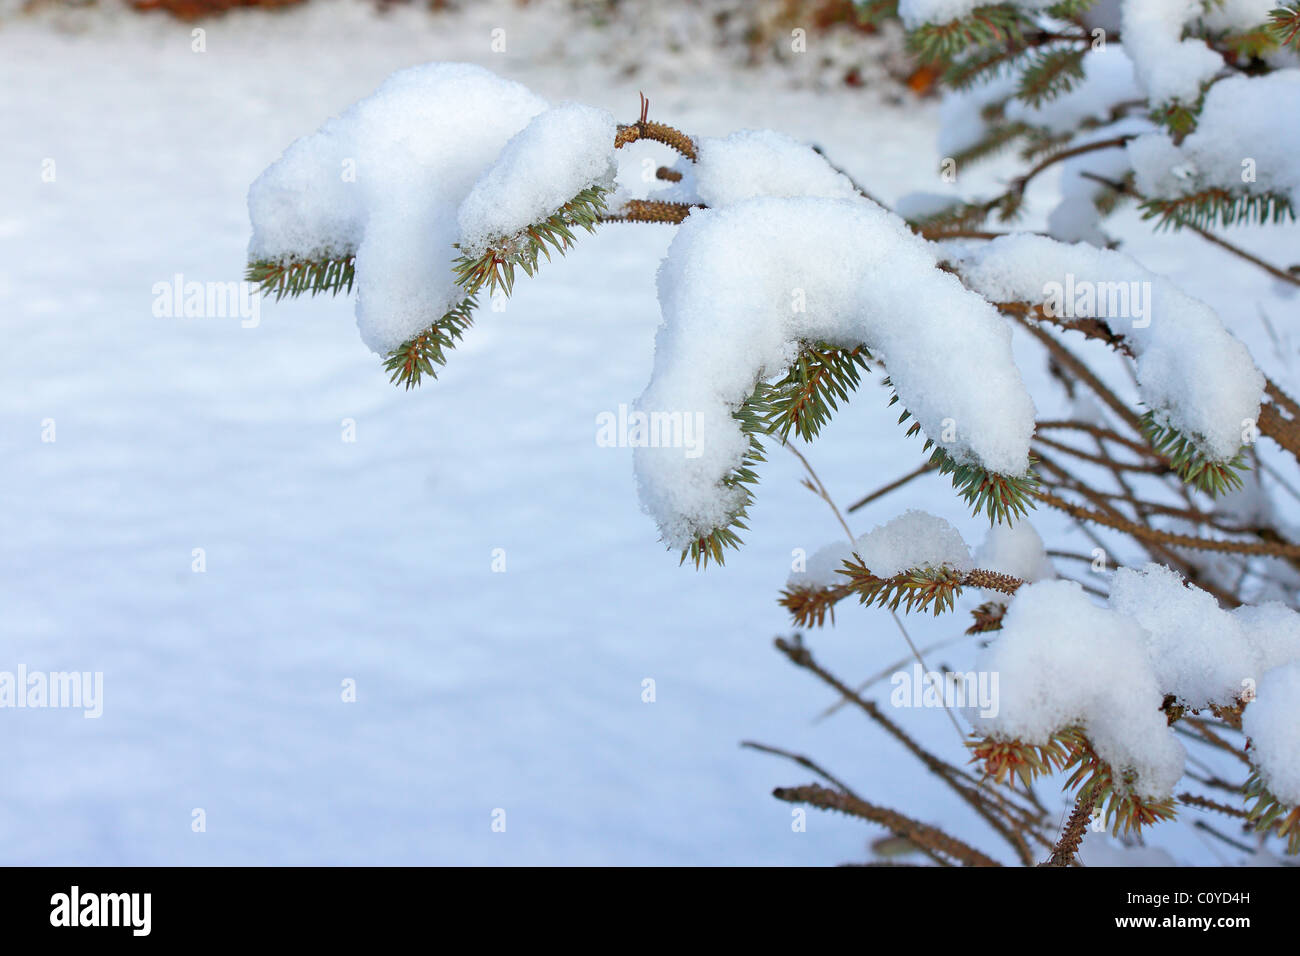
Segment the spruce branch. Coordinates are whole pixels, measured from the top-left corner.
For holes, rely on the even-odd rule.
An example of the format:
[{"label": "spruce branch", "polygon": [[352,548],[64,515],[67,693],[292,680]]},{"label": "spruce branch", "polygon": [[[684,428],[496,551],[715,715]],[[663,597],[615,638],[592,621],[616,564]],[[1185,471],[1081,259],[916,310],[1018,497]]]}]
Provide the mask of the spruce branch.
[{"label": "spruce branch", "polygon": [[[929,461],[941,475],[950,475],[953,486],[972,509],[974,515],[987,514],[990,524],[1011,523],[1024,516],[1035,507],[1032,496],[1039,483],[1032,469],[1023,476],[1008,476],[994,473],[974,463],[958,463],[944,448],[936,447]],[[1035,464],[1031,456],[1030,465]]]},{"label": "spruce branch", "polygon": [[1022,121],[997,122],[988,128],[984,136],[972,144],[956,152],[952,158],[960,168],[995,156],[1011,146],[1018,140],[1030,134],[1034,128]]},{"label": "spruce branch", "polygon": [[785,802],[804,803],[817,808],[835,811],[876,823],[914,844],[946,855],[968,866],[994,867],[1001,865],[978,850],[937,828],[890,809],[872,804],[843,792],[829,789],[816,783],[792,788],[775,788],[773,796]]},{"label": "spruce branch", "polygon": [[1094,792],[1080,793],[1075,806],[1068,819],[1060,839],[1048,860],[1038,865],[1046,867],[1067,867],[1075,863],[1075,856],[1091,822],[1093,809],[1098,795]]},{"label": "spruce branch", "polygon": [[708,208],[703,204],[641,199],[632,199],[626,201],[619,209],[612,213],[602,214],[600,218],[601,222],[635,222],[681,224],[696,208]]},{"label": "spruce branch", "polygon": [[1248,819],[1249,815],[1247,811],[1189,792],[1185,792],[1178,795],[1178,800],[1185,805],[1194,806],[1200,809],[1208,810],[1239,819]]},{"label": "spruce branch", "polygon": [[1267,787],[1260,772],[1256,768],[1243,787],[1247,802],[1255,801],[1247,807],[1247,818],[1257,832],[1267,831],[1271,828],[1276,828],[1277,834],[1287,839],[1287,853],[1293,855],[1300,854],[1300,806],[1289,806],[1280,801]]},{"label": "spruce branch", "polygon": [[973,737],[966,743],[971,752],[971,762],[981,764],[984,774],[997,785],[1006,784],[1014,788],[1018,779],[1028,792],[1037,777],[1050,775],[1064,767],[1069,759],[1073,737],[1069,730],[1051,735],[1045,744],[1028,744],[1018,740],[993,737]]},{"label": "spruce branch", "polygon": [[1121,772],[1117,777],[1112,767],[1096,755],[1090,743],[1081,731],[1073,734],[1073,749],[1065,770],[1074,770],[1064,786],[1068,790],[1078,787],[1079,799],[1089,799],[1094,805],[1104,805],[1103,822],[1117,837],[1121,833],[1140,832],[1142,828],[1176,817],[1176,808],[1172,798],[1154,800],[1142,797],[1134,789],[1136,775],[1130,771]]},{"label": "spruce branch", "polygon": [[1292,3],[1285,6],[1281,6],[1271,11],[1267,28],[1278,44],[1284,47],[1288,47],[1295,51],[1300,52],[1300,5]]},{"label": "spruce branch", "polygon": [[1268,225],[1295,221],[1296,216],[1289,197],[1278,193],[1233,191],[1218,187],[1211,187],[1173,198],[1147,198],[1140,205],[1145,220],[1157,219],[1156,230],[1176,230],[1190,226],[1205,230],[1242,224]]},{"label": "spruce branch", "polygon": [[[1015,851],[1022,862],[1028,865],[1033,859],[1021,832],[1025,826],[1034,824],[1043,811],[1030,791],[1026,796],[1037,811],[1020,806],[984,789],[973,776],[941,759],[923,747],[896,723],[884,714],[876,703],[863,697],[830,672],[817,663],[799,636],[789,641],[779,637],[774,642],[777,649],[798,667],[808,670],[858,708],[903,746],[927,768],[955,792],[998,832]],[[1030,830],[1030,835],[1037,838],[1036,831]]]},{"label": "spruce branch", "polygon": [[898,0],[855,0],[855,7],[859,22],[866,26],[878,27],[887,21],[899,19]]},{"label": "spruce branch", "polygon": [[845,579],[842,583],[821,587],[797,586],[784,589],[777,602],[791,614],[792,623],[800,627],[821,627],[828,617],[834,624],[834,606],[855,593],[862,605],[874,605],[894,611],[902,609],[907,613],[930,610],[935,616],[954,608],[956,599],[964,588],[979,588],[1014,595],[1025,582],[1012,576],[984,569],[974,569],[964,572],[947,565],[916,567],[885,578],[874,574],[856,553],[836,571]]},{"label": "spruce branch", "polygon": [[1217,49],[1221,46],[1227,52],[1229,62],[1234,65],[1238,65],[1238,61],[1248,61],[1262,58],[1276,51],[1279,46],[1279,37],[1271,30],[1270,24],[1266,23],[1243,31],[1229,33],[1221,37],[1212,45]]},{"label": "spruce branch", "polygon": [[725,487],[742,489],[743,501],[723,526],[699,531],[691,544],[682,550],[679,565],[690,559],[697,570],[706,568],[711,560],[719,565],[725,564],[725,549],[739,549],[743,542],[738,532],[748,530],[746,522],[748,508],[753,500],[753,489],[759,480],[754,468],[766,460],[760,436],[765,433],[762,418],[761,383],[733,415],[749,439],[748,449],[740,465],[721,481]]},{"label": "spruce branch", "polygon": [[651,140],[670,147],[693,162],[698,159],[695,144],[691,137],[671,126],[648,120],[649,101],[643,94],[639,94],[641,106],[640,117],[636,123],[619,126],[616,131],[615,148],[620,148],[631,143],[643,140]]},{"label": "spruce branch", "polygon": [[[1260,268],[1281,281],[1300,286],[1300,274],[1281,269],[1227,241],[1192,222],[1184,221],[1181,226],[1197,234],[1207,241]],[[1083,171],[1081,176],[1106,186],[1117,194],[1134,198],[1141,203],[1149,202],[1148,198],[1138,191],[1128,182],[1111,180],[1089,172]]]},{"label": "spruce branch", "polygon": [[285,296],[294,297],[306,293],[314,295],[326,292],[336,295],[341,291],[350,292],[355,278],[355,254],[326,255],[313,259],[290,258],[278,260],[257,259],[249,262],[245,275],[246,280],[257,284],[262,295],[273,295],[277,301]]},{"label": "spruce branch", "polygon": [[[991,523],[1010,523],[1026,515],[1034,506],[1031,494],[1038,485],[1038,481],[1032,470],[1034,459],[1029,460],[1031,468],[1024,476],[1008,476],[994,473],[973,462],[959,461],[927,435],[922,448],[923,452],[932,450],[928,465],[942,475],[950,476],[953,486],[972,509],[975,515],[986,514]],[[920,423],[914,421],[906,433],[909,438],[921,432]],[[902,425],[912,417],[910,411],[904,409],[897,422]],[[892,406],[902,401],[895,389],[887,405]],[[883,383],[893,389],[893,382],[886,377]]]},{"label": "spruce branch", "polygon": [[1248,470],[1243,449],[1227,461],[1217,461],[1206,456],[1194,441],[1170,425],[1158,421],[1153,411],[1149,411],[1141,417],[1143,429],[1154,451],[1168,461],[1169,465],[1184,482],[1213,497],[1241,488],[1242,480],[1239,473]]},{"label": "spruce branch", "polygon": [[690,559],[697,569],[706,568],[710,560],[723,565],[726,548],[738,549],[743,542],[739,532],[748,529],[745,520],[758,478],[754,468],[765,460],[762,437],[774,436],[784,444],[791,430],[806,438],[814,437],[836,407],[857,385],[870,357],[865,347],[845,349],[819,343],[807,343],[785,374],[773,384],[759,379],[750,395],[733,414],[749,441],[749,449],[740,466],[722,481],[727,487],[744,489],[743,503],[722,527],[701,530],[681,553],[680,564]]},{"label": "spruce branch", "polygon": [[1292,559],[1300,558],[1300,546],[1284,542],[1252,541],[1235,541],[1207,538],[1164,531],[1131,521],[1122,517],[1093,510],[1067,501],[1048,491],[1040,489],[1033,493],[1037,499],[1074,517],[1116,529],[1142,542],[1152,542],[1170,547],[1178,547],[1217,552],[1267,556]]},{"label": "spruce branch", "polygon": [[850,592],[857,595],[860,603],[897,611],[901,606],[906,612],[931,610],[934,616],[953,609],[956,595],[960,593],[963,580],[963,573],[947,565],[911,569],[887,578],[876,577],[855,554],[839,571],[848,578]]},{"label": "spruce branch", "polygon": [[1089,47],[1085,45],[1073,47],[1057,47],[1038,52],[1026,65],[1017,85],[1016,97],[1022,102],[1035,108],[1073,89],[1085,76],[1083,62]]},{"label": "spruce branch", "polygon": [[1019,8],[1008,2],[978,7],[965,16],[945,23],[924,23],[907,33],[907,47],[922,62],[947,62],[974,47],[997,45],[1019,47],[1025,44],[1024,35],[1026,28],[1033,27]]},{"label": "spruce branch", "polygon": [[391,373],[390,382],[408,389],[422,384],[424,374],[436,379],[436,367],[446,365],[446,351],[450,350],[472,324],[472,312],[477,303],[472,294],[447,312],[424,331],[389,352],[385,359],[385,370]]},{"label": "spruce branch", "polygon": [[760,385],[762,412],[760,416],[767,432],[785,441],[792,431],[803,441],[813,440],[838,406],[838,402],[846,401],[861,381],[861,372],[869,371],[870,353],[864,346],[845,348],[818,342],[803,344],[798,355],[782,378],[773,383]]},{"label": "spruce branch", "polygon": [[486,286],[490,296],[500,287],[508,297],[512,292],[517,267],[532,277],[539,265],[539,258],[544,255],[549,262],[552,250],[562,255],[577,241],[572,229],[579,227],[593,233],[606,207],[605,198],[609,190],[598,184],[584,189],[546,218],[525,228],[516,234],[496,240],[480,254],[462,254],[452,263],[456,281],[471,296]]},{"label": "spruce branch", "polygon": [[1000,601],[990,601],[982,604],[971,611],[973,622],[966,630],[965,634],[970,635],[1000,630],[1007,608],[1006,604]]}]

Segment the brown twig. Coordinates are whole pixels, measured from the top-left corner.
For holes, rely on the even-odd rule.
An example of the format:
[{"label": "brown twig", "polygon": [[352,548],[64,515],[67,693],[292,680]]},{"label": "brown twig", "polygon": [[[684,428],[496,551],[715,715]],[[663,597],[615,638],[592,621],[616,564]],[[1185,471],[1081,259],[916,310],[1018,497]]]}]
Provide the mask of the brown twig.
[{"label": "brown twig", "polygon": [[753,741],[742,741],[740,746],[769,754],[786,758],[811,771],[825,780],[844,793],[856,799],[857,795],[849,786],[838,779],[805,756]]},{"label": "brown twig", "polygon": [[1073,810],[1068,819],[1063,832],[1048,861],[1038,865],[1046,867],[1066,867],[1075,863],[1075,856],[1090,823],[1097,796],[1096,788],[1080,795]]},{"label": "brown twig", "polygon": [[790,803],[803,803],[823,809],[833,810],[876,823],[920,847],[928,847],[968,866],[996,867],[1001,864],[962,841],[933,826],[923,823],[896,811],[874,805],[855,797],[814,784],[790,788],[777,788],[772,792],[776,798]]},{"label": "brown twig", "polygon": [[615,141],[615,148],[620,148],[631,143],[643,140],[656,141],[673,149],[693,162],[697,161],[697,154],[694,141],[684,133],[668,125],[648,120],[648,100],[643,94],[639,94],[641,103],[640,118],[636,123],[617,127]]}]

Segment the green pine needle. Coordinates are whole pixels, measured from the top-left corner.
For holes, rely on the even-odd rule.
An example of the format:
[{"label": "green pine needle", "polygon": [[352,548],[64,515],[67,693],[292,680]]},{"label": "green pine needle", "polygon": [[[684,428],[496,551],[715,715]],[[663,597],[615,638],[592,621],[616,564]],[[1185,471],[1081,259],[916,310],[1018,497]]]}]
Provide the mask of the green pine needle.
[{"label": "green pine needle", "polygon": [[935,617],[954,608],[956,596],[962,591],[963,573],[947,565],[934,566],[910,569],[888,578],[876,577],[856,555],[839,569],[839,573],[848,577],[850,586],[863,606],[874,605],[896,611],[901,607],[907,613],[930,610]]},{"label": "green pine needle", "polygon": [[1254,805],[1247,807],[1247,818],[1257,832],[1264,832],[1276,827],[1278,835],[1287,838],[1287,853],[1291,855],[1300,854],[1300,808],[1286,805],[1267,789],[1259,771],[1254,769],[1243,789],[1248,805],[1253,799]]},{"label": "green pine needle", "polygon": [[1150,199],[1141,204],[1144,219],[1158,219],[1157,230],[1176,230],[1188,225],[1204,229],[1211,229],[1239,224],[1281,224],[1294,221],[1296,214],[1289,198],[1277,193],[1236,192],[1215,187],[1171,199]]},{"label": "green pine needle", "polygon": [[1270,14],[1270,18],[1267,28],[1272,36],[1279,45],[1300,52],[1300,4],[1292,4],[1287,6],[1274,9]]},{"label": "green pine needle", "polygon": [[1040,52],[1030,60],[1019,79],[1016,96],[1021,102],[1036,108],[1074,88],[1085,76],[1083,64],[1088,46],[1070,46],[1050,49]]},{"label": "green pine needle", "polygon": [[472,323],[472,312],[477,300],[471,295],[441,317],[427,329],[390,352],[385,359],[384,370],[391,373],[389,381],[406,389],[421,385],[424,374],[436,379],[436,367],[446,365],[446,354],[463,335]]},{"label": "green pine needle", "polygon": [[[1031,469],[1023,476],[1007,476],[992,472],[973,462],[960,463],[928,436],[923,443],[923,451],[931,451],[930,464],[942,475],[950,476],[954,488],[972,509],[974,515],[987,514],[990,523],[1013,523],[1036,507],[1032,494],[1040,485],[1032,470],[1035,459],[1030,458]],[[914,420],[905,435],[910,437],[921,433],[921,424]],[[897,423],[902,424],[912,418],[910,411],[903,409]],[[892,406],[900,402],[900,396],[894,391],[888,404]],[[883,382],[892,389],[894,384],[888,379]]]},{"label": "green pine needle", "polygon": [[1156,452],[1169,460],[1170,466],[1179,476],[1182,481],[1211,496],[1216,497],[1242,487],[1243,482],[1239,473],[1248,470],[1244,449],[1225,462],[1207,458],[1195,442],[1179,431],[1157,420],[1153,411],[1148,411],[1141,417],[1141,424],[1148,441]]},{"label": "green pine needle", "polygon": [[756,391],[756,404],[764,432],[776,435],[784,442],[793,430],[804,442],[813,440],[838,406],[838,402],[847,401],[849,394],[859,386],[862,371],[869,370],[870,353],[863,345],[850,349],[832,346],[825,343],[810,343],[802,346],[798,356],[781,379],[771,384],[760,383]]},{"label": "green pine needle", "polygon": [[899,16],[898,7],[898,0],[855,0],[855,6],[858,22],[864,25],[873,26],[879,26],[888,20],[897,20]]},{"label": "green pine needle", "polygon": [[972,164],[992,157],[1002,152],[1030,133],[1033,128],[1024,122],[996,122],[988,127],[982,137],[976,142],[954,154],[952,158],[959,169]]},{"label": "green pine needle", "polygon": [[1009,3],[1000,3],[976,8],[968,15],[943,24],[926,23],[907,33],[907,43],[910,50],[921,62],[949,62],[956,56],[972,48],[995,45],[1002,46],[1024,46],[1023,31],[1029,23],[1020,9]]},{"label": "green pine needle", "polygon": [[725,564],[725,548],[739,549],[743,541],[738,532],[748,530],[746,522],[748,508],[753,500],[753,488],[757,485],[758,475],[753,469],[765,460],[763,446],[759,436],[766,431],[762,417],[766,411],[762,398],[762,383],[733,415],[749,437],[749,448],[740,466],[723,480],[723,486],[743,489],[744,501],[722,527],[701,531],[687,548],[682,550],[679,565],[690,559],[697,570],[706,568],[711,560],[719,565]]},{"label": "green pine needle", "polygon": [[245,276],[247,281],[257,283],[262,295],[273,295],[277,301],[285,296],[295,297],[305,292],[313,295],[328,292],[336,296],[340,291],[350,292],[354,281],[355,254],[325,256],[315,259],[255,260],[248,264]]},{"label": "green pine needle", "polygon": [[500,287],[508,297],[512,292],[517,268],[531,277],[539,266],[539,258],[544,255],[549,262],[552,250],[563,255],[577,240],[572,230],[576,226],[593,233],[606,207],[607,188],[592,186],[583,190],[545,219],[526,228],[513,236],[500,238],[478,256],[462,255],[452,264],[456,280],[471,296],[487,285],[490,296]]}]

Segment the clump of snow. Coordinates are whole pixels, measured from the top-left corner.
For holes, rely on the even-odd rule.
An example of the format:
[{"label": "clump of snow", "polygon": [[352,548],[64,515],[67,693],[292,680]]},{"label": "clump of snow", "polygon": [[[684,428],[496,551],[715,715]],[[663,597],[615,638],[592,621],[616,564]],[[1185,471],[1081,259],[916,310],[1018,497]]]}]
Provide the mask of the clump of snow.
[{"label": "clump of snow", "polygon": [[1184,28],[1205,9],[1201,0],[1124,0],[1121,19],[1122,47],[1132,61],[1140,84],[1154,104],[1178,101],[1190,104],[1198,98],[1203,84],[1209,81],[1224,65],[1222,57],[1198,38],[1183,39]]},{"label": "clump of snow", "polygon": [[1230,612],[1242,626],[1245,636],[1255,655],[1256,674],[1262,674],[1278,666],[1300,660],[1300,614],[1280,602],[1274,601],[1256,605],[1243,605]]},{"label": "clump of snow", "polygon": [[253,232],[249,247],[250,259],[279,260],[353,255],[361,240],[365,211],[361,189],[344,175],[348,162],[357,160],[350,119],[346,115],[327,121],[318,132],[294,141],[278,160],[261,174],[251,186],[248,201]]},{"label": "clump of snow", "polygon": [[888,578],[910,569],[947,567],[964,572],[972,567],[969,547],[958,530],[946,520],[923,511],[910,510],[888,522],[858,537],[853,545],[838,541],[821,548],[808,558],[805,570],[789,575],[788,586],[796,588],[828,588],[844,583],[844,578],[838,574],[839,569],[856,555],[870,572],[880,578]]},{"label": "clump of snow", "polygon": [[965,572],[971,568],[970,550],[960,533],[948,521],[920,510],[910,510],[860,537],[854,550],[868,570],[877,577],[886,578],[914,568],[934,568],[946,566]]},{"label": "clump of snow", "polygon": [[480,177],[458,210],[461,250],[470,254],[480,253],[495,239],[512,236],[532,223],[539,222],[589,186],[611,186],[616,170],[614,143],[617,125],[612,113],[580,104],[569,103],[543,111],[507,143],[498,158]]},{"label": "clump of snow", "polygon": [[1160,689],[1196,709],[1211,703],[1226,707],[1231,706],[1248,686],[1242,681],[1257,680],[1261,670],[1241,619],[1220,608],[1213,596],[1197,588],[1186,586],[1179,574],[1161,565],[1149,562],[1140,572],[1126,567],[1115,571],[1110,593],[1110,607],[1140,624],[1153,670]]},{"label": "clump of snow", "polygon": [[670,547],[684,547],[701,535],[726,525],[745,500],[745,491],[722,482],[742,461],[750,443],[733,414],[750,395],[757,381],[783,372],[796,355],[800,343],[822,341],[845,348],[864,345],[882,357],[902,401],[925,431],[959,461],[973,461],[998,474],[1024,475],[1035,410],[1012,359],[1009,327],[995,309],[936,266],[934,248],[913,234],[900,219],[865,199],[761,198],[695,213],[679,228],[657,277],[663,322],[657,334],[653,377],[637,406],[644,412],[693,415],[699,440],[691,456],[678,446],[637,447],[635,460],[641,499]]},{"label": "clump of snow", "polygon": [[978,670],[998,673],[999,699],[997,716],[977,719],[980,733],[1035,744],[1046,744],[1052,734],[1069,726],[1082,726],[1099,757],[1121,772],[1135,772],[1134,790],[1155,800],[1169,796],[1183,771],[1184,750],[1168,727],[1162,707],[1164,695],[1149,666],[1141,629],[1135,621],[1115,611],[1095,605],[1076,582],[1044,581],[1020,587],[1003,619],[1003,628],[976,661]]},{"label": "clump of snow", "polygon": [[253,233],[249,248],[250,259],[282,260],[356,254],[357,319],[362,340],[381,355],[431,324],[462,298],[450,271],[460,231],[456,212],[476,181],[511,138],[548,105],[524,87],[471,64],[434,63],[393,73],[375,92],[294,144],[253,183],[248,196]]},{"label": "clump of snow", "polygon": [[1056,571],[1045,550],[1041,537],[1029,522],[1023,520],[1014,524],[996,523],[990,527],[983,542],[976,552],[974,563],[978,568],[1007,574],[1028,582],[1056,578]]},{"label": "clump of snow", "polygon": [[1300,698],[1300,661],[1269,670],[1258,684],[1256,699],[1247,706],[1243,715],[1242,728],[1251,740],[1250,757],[1270,792],[1287,806],[1300,806],[1300,721],[1296,717],[1296,703]]},{"label": "clump of snow", "polygon": [[[906,28],[910,30],[927,23],[944,24],[967,16],[979,7],[991,5],[990,0],[900,0],[899,13]],[[1030,10],[1043,9],[1060,0],[1015,0],[1011,5]]]},{"label": "clump of snow", "polygon": [[1274,192],[1291,197],[1293,204],[1300,206],[1300,123],[1278,121],[1278,116],[1300,116],[1300,70],[1290,69],[1255,77],[1235,76],[1215,84],[1208,92],[1195,130],[1176,146],[1165,133],[1153,132],[1129,143],[1128,151],[1139,191],[1150,197],[1171,198],[1209,188],[1222,188],[1237,192]]},{"label": "clump of snow", "polygon": [[740,130],[724,138],[702,138],[698,145],[698,160],[694,171],[697,194],[700,201],[712,207],[726,205],[761,196],[785,197],[806,196],[849,199],[858,197],[857,190],[846,176],[836,170],[819,154],[808,145],[783,134],[769,130]]},{"label": "clump of snow", "polygon": [[840,568],[853,557],[853,548],[845,541],[836,541],[820,548],[807,558],[804,570],[792,572],[787,581],[787,587],[793,589],[822,589],[834,587],[843,583],[845,579],[838,573]]},{"label": "clump of snow", "polygon": [[1243,426],[1258,416],[1265,381],[1245,346],[1227,331],[1213,310],[1123,254],[1082,244],[1066,244],[1041,236],[1018,235],[998,238],[959,254],[962,275],[973,289],[995,301],[1016,300],[1050,304],[1068,317],[1094,317],[1103,319],[1130,344],[1137,358],[1137,372],[1143,401],[1162,420],[1189,437],[1211,460],[1229,460],[1243,444]]}]

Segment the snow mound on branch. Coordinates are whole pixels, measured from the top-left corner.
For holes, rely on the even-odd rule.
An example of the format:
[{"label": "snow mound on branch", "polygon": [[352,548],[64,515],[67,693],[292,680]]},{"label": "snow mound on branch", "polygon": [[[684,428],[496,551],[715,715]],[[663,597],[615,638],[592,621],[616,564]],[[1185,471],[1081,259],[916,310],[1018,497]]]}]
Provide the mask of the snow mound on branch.
[{"label": "snow mound on branch", "polygon": [[1161,565],[1149,562],[1140,572],[1129,568],[1116,570],[1111,586],[1110,607],[1136,621],[1143,630],[1149,658],[1161,690],[1194,709],[1211,703],[1229,708],[1247,687],[1242,681],[1259,679],[1258,660],[1239,618],[1220,608],[1213,596],[1197,588],[1187,587],[1179,574]]},{"label": "snow mound on branch", "polygon": [[969,548],[959,531],[946,520],[920,510],[911,510],[858,537],[852,547],[846,542],[835,542],[818,550],[808,560],[805,571],[791,574],[787,583],[792,588],[826,588],[845,583],[845,578],[837,573],[839,568],[856,554],[871,573],[880,578],[888,578],[910,569],[947,566],[963,572],[972,568]]},{"label": "snow mound on branch", "polygon": [[1202,85],[1210,80],[1224,65],[1223,58],[1200,39],[1183,39],[1184,28],[1205,9],[1201,0],[1124,0],[1121,19],[1122,46],[1132,61],[1139,81],[1154,105],[1176,100],[1189,104],[1198,98]]},{"label": "snow mound on branch", "polygon": [[494,164],[478,180],[458,211],[462,252],[479,255],[494,239],[514,235],[529,225],[541,221],[586,188],[594,185],[611,186],[616,169],[614,146],[617,123],[608,111],[570,102],[539,114],[507,143]]},{"label": "snow mound on branch", "polygon": [[1034,426],[1034,407],[1011,357],[1009,326],[989,304],[962,287],[954,276],[937,270],[933,248],[910,232],[901,220],[866,200],[759,198],[721,208],[696,211],[680,228],[658,273],[658,287],[663,321],[657,335],[653,376],[637,407],[646,412],[694,414],[699,440],[695,448],[637,447],[635,461],[641,500],[670,547],[686,547],[698,537],[726,525],[745,502],[745,490],[722,483],[743,461],[750,441],[732,414],[752,394],[756,381],[781,373],[797,354],[800,341],[822,342],[841,347],[865,345],[882,356],[901,399],[930,438],[939,439],[947,425],[954,438],[943,446],[956,460],[977,462],[990,471],[1016,477],[1027,472],[1029,442]]},{"label": "snow mound on branch", "polygon": [[[1208,92],[1195,130],[1178,146],[1164,133],[1151,133],[1129,143],[1128,151],[1139,191],[1151,198],[1173,198],[1207,188],[1222,188],[1237,192],[1272,192],[1290,196],[1293,204],[1300,207],[1300,122],[1279,122],[1279,117],[1300,117],[1300,70],[1282,70],[1259,77],[1235,76],[1215,84]],[[1245,180],[1247,159],[1254,173],[1254,181]]]},{"label": "snow mound on branch", "polygon": [[1250,755],[1253,765],[1260,770],[1263,781],[1270,792],[1286,805],[1300,806],[1300,720],[1296,719],[1295,702],[1300,699],[1300,662],[1295,662],[1270,670],[1259,682],[1256,699],[1246,706],[1241,727],[1251,741]]},{"label": "snow mound on branch", "polygon": [[1259,605],[1244,605],[1230,612],[1243,627],[1245,635],[1256,657],[1257,672],[1262,674],[1280,665],[1294,661],[1300,661],[1300,615],[1282,603],[1274,601]]},{"label": "snow mound on branch", "polygon": [[[530,126],[530,121],[547,110],[547,102],[520,85],[471,64],[434,63],[398,71],[370,95],[295,143],[253,183],[248,196],[253,231],[249,259],[279,261],[355,255],[358,327],[364,344],[382,355],[438,320],[464,297],[451,272],[463,236],[479,244],[495,230],[516,231],[532,213],[542,218],[606,172],[613,146],[612,117],[583,107],[559,106]],[[597,135],[609,134],[598,149]],[[557,199],[572,184],[577,188]]]},{"label": "snow mound on branch", "polygon": [[[965,17],[980,7],[991,5],[989,0],[900,0],[899,13],[906,28],[910,30],[927,23],[943,24]],[[1011,5],[1030,10],[1043,9],[1060,0],[1016,0]]]},{"label": "snow mound on branch", "polygon": [[923,511],[910,510],[858,538],[855,550],[865,567],[877,577],[887,578],[911,569],[947,566],[963,572],[971,568],[970,550],[959,531],[945,520]]},{"label": "snow mound on branch", "polygon": [[975,554],[975,565],[981,569],[1007,574],[1028,582],[1054,578],[1057,574],[1045,550],[1041,537],[1028,521],[1022,520],[1013,525],[1002,523],[995,524],[990,527],[983,542]]},{"label": "snow mound on branch", "polygon": [[835,541],[816,550],[807,560],[803,571],[792,571],[787,580],[787,587],[791,589],[822,589],[834,587],[845,583],[845,578],[838,573],[843,564],[852,559],[854,549],[846,541]]},{"label": "snow mound on branch", "polygon": [[1173,734],[1161,709],[1164,694],[1149,666],[1142,632],[1137,622],[1113,610],[1095,605],[1076,582],[1045,581],[1022,586],[1011,602],[999,633],[977,660],[977,670],[998,673],[999,700],[997,716],[978,719],[979,733],[1034,744],[1045,745],[1053,733],[1070,726],[1082,726],[1099,757],[1119,770],[1136,772],[1135,791],[1156,800],[1170,795],[1183,770],[1184,750]]},{"label": "snow mound on branch", "polygon": [[[1244,425],[1257,419],[1265,381],[1245,346],[1228,332],[1213,310],[1123,254],[1082,244],[1066,244],[1041,236],[1019,235],[999,238],[959,254],[962,275],[971,287],[993,300],[1042,303],[1056,295],[1070,316],[1103,318],[1134,349],[1142,399],[1159,418],[1193,441],[1208,457],[1220,461],[1230,459],[1242,446]],[[1085,296],[1091,293],[1093,301],[1088,309]]]},{"label": "snow mound on branch", "polygon": [[977,665],[999,674],[1000,709],[981,729],[982,733],[1042,745],[1052,733],[1076,724],[1084,727],[1102,759],[1121,769],[1138,772],[1138,792],[1155,797],[1167,796],[1181,774],[1182,750],[1172,738],[1162,707],[1167,694],[1189,707],[1230,706],[1246,699],[1244,727],[1254,742],[1254,764],[1272,776],[1285,793],[1273,790],[1282,800],[1300,801],[1300,722],[1295,721],[1294,701],[1300,697],[1300,615],[1280,603],[1223,611],[1209,593],[1185,584],[1180,576],[1162,565],[1150,563],[1139,571],[1123,567],[1114,574],[1108,608],[1092,603],[1076,582],[1053,581],[1023,585],[1012,599],[1002,628]]},{"label": "snow mound on branch", "polygon": [[722,206],[761,196],[785,197],[806,196],[849,199],[857,198],[859,194],[849,178],[832,168],[824,158],[808,145],[783,134],[769,130],[740,130],[724,138],[704,138],[700,140],[695,175],[695,187],[700,201],[712,207]]}]

